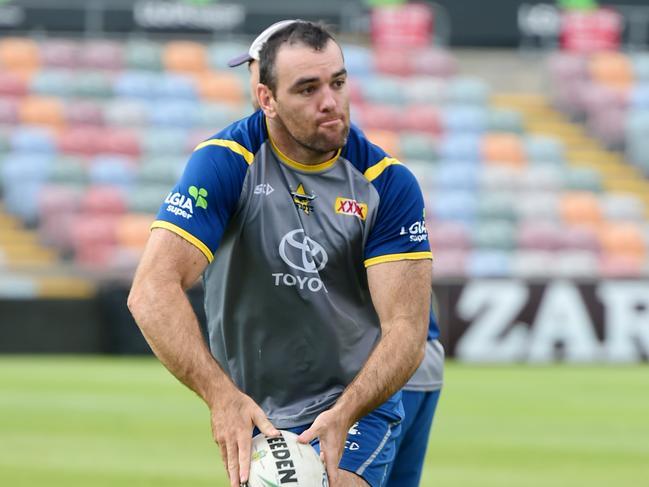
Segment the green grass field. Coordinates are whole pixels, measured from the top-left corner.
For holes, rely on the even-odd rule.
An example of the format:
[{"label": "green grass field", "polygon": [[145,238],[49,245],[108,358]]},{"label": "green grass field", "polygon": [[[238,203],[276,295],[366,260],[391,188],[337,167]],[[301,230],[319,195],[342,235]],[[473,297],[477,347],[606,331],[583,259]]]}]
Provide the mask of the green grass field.
[{"label": "green grass field", "polygon": [[[0,356],[0,487],[32,486],[36,487],[227,486],[219,454],[211,440],[208,411],[200,400],[178,383],[153,359],[80,358]],[[444,390],[431,439],[422,486],[443,487],[640,487],[649,485],[649,366],[581,367],[469,366],[449,363]]]}]

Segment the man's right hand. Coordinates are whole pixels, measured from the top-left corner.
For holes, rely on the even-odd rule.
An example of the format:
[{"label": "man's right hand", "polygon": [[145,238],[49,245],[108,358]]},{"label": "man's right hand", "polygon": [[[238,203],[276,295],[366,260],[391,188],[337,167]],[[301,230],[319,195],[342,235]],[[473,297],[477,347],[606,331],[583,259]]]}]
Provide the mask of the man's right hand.
[{"label": "man's right hand", "polygon": [[279,436],[280,432],[270,422],[261,408],[248,395],[236,390],[221,395],[210,408],[213,436],[220,449],[222,458],[229,477],[231,487],[236,487],[247,482],[249,477],[252,442],[252,433],[255,426],[266,436]]}]

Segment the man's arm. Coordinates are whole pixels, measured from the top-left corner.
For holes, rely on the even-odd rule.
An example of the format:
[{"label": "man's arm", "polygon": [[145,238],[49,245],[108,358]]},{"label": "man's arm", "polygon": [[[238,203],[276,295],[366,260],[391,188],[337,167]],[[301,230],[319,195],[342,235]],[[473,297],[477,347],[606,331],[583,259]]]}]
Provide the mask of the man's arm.
[{"label": "man's arm", "polygon": [[343,450],[347,432],[353,423],[383,403],[406,383],[423,359],[430,311],[430,292],[432,281],[432,267],[430,259],[379,263],[368,268],[368,281],[373,303],[380,320],[382,336],[363,367],[332,408],[318,416],[312,426],[300,436],[300,440],[306,442],[319,435],[330,479],[335,482],[337,466]]},{"label": "man's arm", "polygon": [[165,229],[153,229],[137,271],[128,300],[128,306],[144,336],[158,358],[172,374],[201,397],[209,407],[212,415],[212,425],[214,437],[218,444],[233,487],[248,479],[252,430],[255,425],[266,434],[272,435],[278,433],[260,408],[247,396],[239,390],[211,355],[204,340],[195,314],[184,291],[196,281],[207,265],[207,260],[200,250],[177,235]]}]

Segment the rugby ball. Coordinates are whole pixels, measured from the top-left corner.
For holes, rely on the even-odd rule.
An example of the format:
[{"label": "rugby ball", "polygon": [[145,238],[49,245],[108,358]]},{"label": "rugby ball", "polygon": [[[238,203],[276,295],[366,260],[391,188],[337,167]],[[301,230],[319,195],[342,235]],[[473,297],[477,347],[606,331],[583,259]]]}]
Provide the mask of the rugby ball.
[{"label": "rugby ball", "polygon": [[297,441],[297,435],[289,431],[280,430],[281,435],[277,437],[267,437],[262,434],[253,437],[250,472],[248,483],[248,487],[281,487],[286,486],[309,487],[328,487],[328,480],[324,465],[315,449],[310,444],[302,444]]}]

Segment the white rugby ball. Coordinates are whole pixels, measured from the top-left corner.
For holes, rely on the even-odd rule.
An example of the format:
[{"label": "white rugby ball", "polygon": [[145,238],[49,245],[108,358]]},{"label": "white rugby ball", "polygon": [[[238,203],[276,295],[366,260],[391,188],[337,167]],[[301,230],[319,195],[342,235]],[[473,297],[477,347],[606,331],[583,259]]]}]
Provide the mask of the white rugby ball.
[{"label": "white rugby ball", "polygon": [[310,444],[302,444],[297,441],[297,435],[289,431],[280,430],[281,436],[277,437],[267,437],[262,434],[253,437],[250,472],[248,487],[282,487],[286,486],[307,487],[329,487],[325,467],[315,449]]}]

